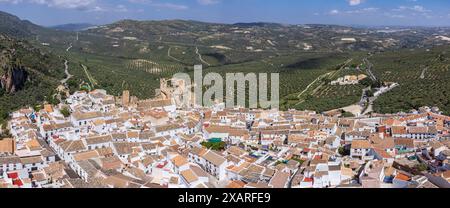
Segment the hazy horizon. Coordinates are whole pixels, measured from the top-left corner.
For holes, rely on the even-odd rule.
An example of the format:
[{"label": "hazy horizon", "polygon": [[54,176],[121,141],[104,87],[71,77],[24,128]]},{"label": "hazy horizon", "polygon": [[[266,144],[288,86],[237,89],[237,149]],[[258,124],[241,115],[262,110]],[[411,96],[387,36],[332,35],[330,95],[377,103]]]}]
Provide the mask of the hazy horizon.
[{"label": "hazy horizon", "polygon": [[[156,20],[150,19],[137,20],[133,19],[121,19],[115,21],[102,24],[97,24],[86,22],[70,22],[61,24],[53,25],[37,25],[44,27],[48,27],[48,28],[67,25],[72,25],[85,24],[95,26],[99,26],[111,24],[121,21],[125,20],[142,21],[179,21],[177,20],[184,21],[191,21],[214,24],[222,24],[226,25],[243,24],[255,24],[260,23],[275,24],[295,26],[296,25],[331,25],[348,27],[363,28],[383,28],[387,27],[394,28],[411,28],[416,27],[421,28],[419,27],[426,28],[446,28],[450,27],[450,25],[446,26],[444,25],[440,26],[424,25],[367,25],[347,24],[349,25],[341,24],[337,24],[315,23],[301,23],[295,24],[275,22],[236,22],[232,23],[216,22],[211,22],[198,20],[184,19],[160,19]],[[22,19],[25,20],[27,19]]]},{"label": "hazy horizon", "polygon": [[450,1],[440,0],[335,0],[317,0],[313,1],[301,0],[297,1],[281,0],[247,0],[243,1],[239,0],[107,0],[4,0],[0,0],[1,10],[40,25],[47,26],[53,26],[67,24],[87,23],[95,25],[103,25],[125,19],[140,20],[171,20],[175,19],[227,24],[263,22],[295,25],[300,24],[319,24],[351,26],[380,27],[385,26],[397,26],[446,27],[450,26]]}]

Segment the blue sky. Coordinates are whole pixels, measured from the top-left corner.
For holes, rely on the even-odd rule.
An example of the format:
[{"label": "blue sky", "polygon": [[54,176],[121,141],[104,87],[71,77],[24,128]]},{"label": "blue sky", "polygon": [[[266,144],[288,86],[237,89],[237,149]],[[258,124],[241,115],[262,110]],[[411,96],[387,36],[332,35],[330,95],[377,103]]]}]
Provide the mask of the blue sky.
[{"label": "blue sky", "polygon": [[450,0],[445,0],[0,0],[0,10],[8,12],[38,24],[48,26],[69,23],[83,23],[104,24],[113,22],[122,19],[153,20],[170,19],[184,19],[225,23],[248,22],[272,22],[294,24],[317,23],[323,24],[362,25],[376,26],[383,25],[403,25],[408,26],[412,25],[425,26],[450,26]]}]

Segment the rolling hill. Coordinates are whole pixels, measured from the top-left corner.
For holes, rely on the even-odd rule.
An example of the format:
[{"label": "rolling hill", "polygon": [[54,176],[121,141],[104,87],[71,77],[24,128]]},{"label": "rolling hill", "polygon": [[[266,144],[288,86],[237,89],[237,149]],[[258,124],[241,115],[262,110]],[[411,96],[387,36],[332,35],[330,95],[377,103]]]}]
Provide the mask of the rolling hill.
[{"label": "rolling hill", "polygon": [[39,33],[44,32],[45,29],[26,20],[22,20],[15,16],[7,13],[3,12],[0,11],[0,32],[3,34],[19,38],[27,38],[35,35]]},{"label": "rolling hill", "polygon": [[[282,104],[283,109],[291,108],[316,110],[320,112],[343,107],[357,103],[365,86],[360,84],[347,86],[330,86],[329,81],[348,75],[368,74],[364,65],[369,53],[373,67],[372,72],[383,82],[396,82],[401,86],[375,100],[373,108],[378,112],[390,112],[405,111],[425,105],[438,106],[446,112],[450,112],[447,92],[448,86],[444,80],[448,75],[448,57],[450,28],[400,27],[384,28],[354,27],[331,25],[287,25],[272,23],[250,23],[220,24],[181,20],[145,21],[125,20],[76,32],[78,25],[66,25],[58,29],[44,28],[10,15],[1,13],[0,18],[0,33],[19,39],[25,39],[42,53],[55,54],[62,56],[69,61],[70,70],[74,77],[69,83],[72,90],[77,90],[81,83],[90,85],[94,88],[103,88],[114,94],[118,94],[125,89],[129,89],[133,95],[143,98],[153,97],[155,89],[159,87],[158,78],[169,77],[178,72],[192,73],[194,64],[203,64],[206,72],[228,73],[235,72],[280,73]],[[423,68],[429,68],[420,78]],[[59,77],[50,73],[46,77]],[[408,95],[403,100],[401,95]]]}]

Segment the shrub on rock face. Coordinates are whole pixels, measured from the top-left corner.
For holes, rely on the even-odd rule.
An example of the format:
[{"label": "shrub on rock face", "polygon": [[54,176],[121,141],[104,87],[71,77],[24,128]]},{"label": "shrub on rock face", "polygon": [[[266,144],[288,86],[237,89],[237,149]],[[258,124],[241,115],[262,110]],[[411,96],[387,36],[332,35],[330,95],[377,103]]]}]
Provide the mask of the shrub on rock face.
[{"label": "shrub on rock face", "polygon": [[60,111],[62,115],[66,118],[70,116],[71,114],[70,110],[66,107],[62,108],[64,109],[60,109],[62,110]]}]

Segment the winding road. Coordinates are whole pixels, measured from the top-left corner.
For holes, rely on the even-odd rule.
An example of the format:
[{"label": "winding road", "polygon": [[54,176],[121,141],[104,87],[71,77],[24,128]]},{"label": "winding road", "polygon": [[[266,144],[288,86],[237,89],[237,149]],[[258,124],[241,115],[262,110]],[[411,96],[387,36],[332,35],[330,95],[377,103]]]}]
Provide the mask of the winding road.
[{"label": "winding road", "polygon": [[375,94],[379,93],[378,95],[369,98],[369,104],[367,108],[363,113],[363,115],[365,115],[373,111],[373,105],[376,100],[382,95],[386,93],[399,86],[401,86],[397,83],[393,83],[388,87],[383,89],[379,89]]},{"label": "winding road", "polygon": [[[353,60],[354,59],[348,59],[340,69],[335,71],[329,72],[325,74],[323,74],[318,77],[305,88],[297,97],[300,98],[306,93],[309,89],[310,88],[317,82],[328,76],[332,78],[333,77],[341,70]],[[302,101],[298,102],[301,103]],[[321,85],[323,84],[322,82]]]},{"label": "winding road", "polygon": [[169,47],[167,56],[172,59],[178,62],[182,62],[182,61],[176,58],[171,55],[171,51],[172,47]]},{"label": "winding road", "polygon": [[[390,91],[399,85],[398,83],[394,83],[389,86],[380,88],[375,92],[373,97],[367,97],[367,92],[372,88],[368,87],[363,89],[361,97],[359,103],[349,106],[342,108],[341,109],[345,111],[350,112],[356,116],[365,115],[372,112],[373,110],[373,105],[376,100],[382,95]],[[363,61],[367,66],[367,67],[366,71],[372,81],[378,81],[378,79],[374,74],[372,70],[373,66],[373,64],[367,59],[369,58],[364,58]]]},{"label": "winding road", "polygon": [[368,59],[369,58],[364,58],[363,61],[367,66],[366,72],[367,72],[369,76],[373,81],[377,81],[377,77],[374,75],[372,71],[373,65]]},{"label": "winding road", "polygon": [[69,46],[66,50],[68,53],[72,47],[73,47],[71,42]]},{"label": "winding road", "polygon": [[205,64],[209,66],[210,66],[210,64],[204,60],[203,60],[202,56],[199,52],[199,50],[197,46],[196,48],[196,53],[198,56],[200,61]]},{"label": "winding road", "polygon": [[298,96],[299,98],[305,93],[309,90],[310,87],[320,80],[329,75],[334,72],[331,72],[321,75],[308,85]]},{"label": "winding road", "polygon": [[92,77],[88,71],[88,67],[82,64],[81,65],[88,79],[91,84],[92,89],[96,84],[97,86],[97,84],[96,80]]},{"label": "winding road", "polygon": [[428,67],[424,68],[421,74],[420,79],[425,79],[425,74],[428,69]]},{"label": "winding road", "polygon": [[60,81],[61,83],[62,84],[66,86],[66,82],[73,77],[73,75],[69,73],[68,68],[69,70],[68,62],[66,59],[64,64],[65,66],[65,70],[66,78]]},{"label": "winding road", "polygon": [[[69,87],[67,85],[67,81],[73,77],[73,75],[69,73],[69,63],[67,59],[65,60],[64,61],[64,71],[66,76],[64,79],[60,80],[61,85],[59,85],[56,89],[57,93],[52,96],[55,97],[62,103],[62,98],[60,93],[65,91],[66,95],[69,91]],[[71,42],[69,46],[66,50],[68,53],[72,47],[72,43]]]},{"label": "winding road", "polygon": [[[68,62],[69,64],[68,60],[65,60],[64,65],[65,66],[65,70],[66,78],[61,80],[60,82],[67,88],[67,84],[66,86],[67,81],[73,77],[73,75],[69,73],[69,67]],[[71,42],[66,50],[68,52],[70,51],[73,46]]]}]

